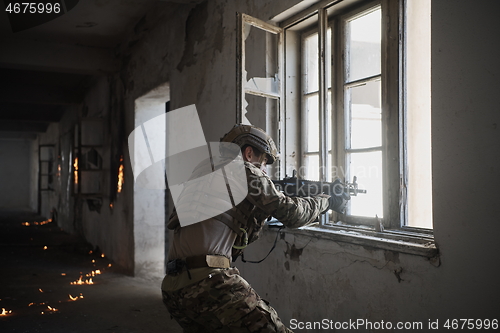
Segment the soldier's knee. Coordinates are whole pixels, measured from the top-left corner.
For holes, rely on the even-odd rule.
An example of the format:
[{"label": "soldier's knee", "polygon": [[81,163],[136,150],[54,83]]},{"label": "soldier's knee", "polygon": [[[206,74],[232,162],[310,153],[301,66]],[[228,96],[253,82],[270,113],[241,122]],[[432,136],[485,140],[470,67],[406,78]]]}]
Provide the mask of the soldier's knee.
[{"label": "soldier's knee", "polygon": [[[274,308],[269,305],[269,303],[261,299],[253,311],[248,314],[235,324],[235,326],[242,325],[240,326],[247,329],[243,332],[247,332],[254,333],[252,332],[267,333],[294,333],[286,327],[281,321],[276,312]],[[233,330],[230,332],[241,332],[243,331]]]}]

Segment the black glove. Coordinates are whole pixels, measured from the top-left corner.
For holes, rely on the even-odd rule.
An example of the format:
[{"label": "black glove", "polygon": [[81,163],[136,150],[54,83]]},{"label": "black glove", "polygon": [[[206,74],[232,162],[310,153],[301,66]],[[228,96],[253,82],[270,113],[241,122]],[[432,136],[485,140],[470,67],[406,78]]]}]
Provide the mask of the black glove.
[{"label": "black glove", "polygon": [[328,209],[330,209],[339,213],[344,214],[345,210],[348,200],[350,200],[350,196],[346,193],[344,192],[339,195],[332,193],[330,198],[329,199],[329,205]]}]

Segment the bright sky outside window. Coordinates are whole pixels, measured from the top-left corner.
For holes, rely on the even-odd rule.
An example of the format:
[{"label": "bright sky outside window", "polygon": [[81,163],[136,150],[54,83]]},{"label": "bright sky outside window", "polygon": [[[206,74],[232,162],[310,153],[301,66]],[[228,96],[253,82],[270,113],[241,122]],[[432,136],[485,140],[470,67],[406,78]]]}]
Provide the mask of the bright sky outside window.
[{"label": "bright sky outside window", "polygon": [[345,50],[348,55],[344,64],[345,76],[344,92],[345,132],[345,153],[347,172],[347,179],[352,180],[355,175],[360,187],[367,190],[366,195],[352,197],[347,214],[356,216],[375,217],[383,218],[382,168],[381,109],[381,8],[377,7],[348,19],[345,23]]}]

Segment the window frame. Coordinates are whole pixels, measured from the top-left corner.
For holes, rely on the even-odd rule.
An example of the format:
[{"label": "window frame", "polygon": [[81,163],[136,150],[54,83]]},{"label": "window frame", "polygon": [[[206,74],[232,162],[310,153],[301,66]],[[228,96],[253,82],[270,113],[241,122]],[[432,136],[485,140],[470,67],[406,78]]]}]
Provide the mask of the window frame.
[{"label": "window frame", "polygon": [[[381,72],[378,74],[350,81],[346,81],[346,60],[348,51],[345,47],[347,34],[345,30],[346,22],[367,11],[375,11],[378,6],[381,10],[382,26],[389,23],[384,21],[384,12],[382,8],[382,1],[370,1],[354,8],[349,8],[332,19],[337,35],[337,39],[332,33],[332,46],[336,52],[345,56],[334,58],[336,63],[332,67],[332,85],[335,91],[333,101],[335,105],[334,109],[339,111],[332,114],[332,130],[336,129],[337,135],[332,138],[335,151],[333,158],[334,164],[341,165],[348,174],[347,154],[381,151],[382,157],[382,176],[383,217],[379,218],[373,217],[367,217],[343,214],[336,214],[335,219],[354,225],[368,225],[373,226],[377,223],[381,222],[385,228],[394,227],[389,224],[390,218],[385,218],[392,209],[385,190],[389,187],[384,183],[387,178],[385,171],[391,160],[387,155],[388,151],[387,147],[390,139],[384,136],[388,128],[394,129],[394,124],[388,124],[386,114],[390,111],[390,107],[385,102],[384,97],[391,99],[394,88],[384,85],[390,75],[387,71],[383,59],[391,63],[394,59],[389,56],[386,48],[387,35],[382,32],[382,37],[380,54],[381,58]],[[377,81],[381,81],[381,131],[382,135],[381,146],[366,148],[347,148],[346,111],[346,95],[348,89]],[[336,80],[333,74],[334,69],[340,74]],[[355,175],[343,175],[350,178]]]},{"label": "window frame", "polygon": [[[380,220],[385,228],[399,228],[401,219],[399,212],[399,191],[388,191],[392,188],[399,188],[400,179],[403,175],[399,165],[400,145],[400,98],[402,90],[400,86],[399,69],[402,62],[401,56],[399,32],[400,28],[400,2],[382,0],[374,1],[363,1],[323,2],[281,23],[285,36],[288,29],[300,23],[317,15],[317,26],[309,26],[303,29],[304,33],[309,34],[313,31],[318,31],[319,37],[319,95],[318,101],[320,118],[319,141],[319,158],[320,172],[318,181],[328,181],[330,176],[323,173],[324,169],[329,170],[329,153],[333,154],[331,163],[346,170],[345,157],[345,151],[344,112],[335,112],[335,110],[344,110],[344,92],[346,83],[344,81],[344,57],[334,57],[331,65],[330,84],[326,83],[327,75],[325,71],[326,63],[321,58],[326,53],[325,49],[327,30],[331,29],[331,39],[332,54],[344,54],[345,34],[341,25],[348,19],[379,5],[382,9],[382,26],[388,27],[382,35],[381,57],[382,61],[380,75],[376,75],[382,81],[381,88],[382,126],[382,168],[384,205],[383,218],[379,219],[373,218],[342,216],[334,212],[333,221],[343,220],[353,224],[374,226]],[[329,102],[332,103],[331,125],[327,123]],[[323,228],[328,225],[329,218],[322,218],[320,224]],[[303,133],[300,144],[301,158],[305,145]],[[305,108],[302,103],[302,123],[307,122],[304,118]],[[329,128],[331,128],[331,142],[327,143]],[[331,87],[331,101],[328,101],[328,87]],[[304,165],[303,159],[299,158],[298,165]],[[390,16],[398,18],[390,20]],[[386,161],[396,161],[390,164]],[[284,109],[288,111],[288,104]],[[336,72],[343,75],[335,75]]]},{"label": "window frame", "polygon": [[[300,116],[303,121],[302,122],[300,138],[300,148],[301,154],[300,165],[304,167],[305,163],[306,156],[318,156],[318,160],[320,153],[322,144],[318,143],[318,150],[313,150],[308,147],[307,140],[307,135],[304,129],[308,127],[307,110],[307,98],[317,94],[318,103],[318,107],[320,102],[320,90],[319,83],[316,91],[307,92],[304,82],[305,80],[303,76],[306,71],[306,55],[303,47],[300,47],[301,52],[300,56],[301,62],[300,66],[301,68],[301,75],[302,77],[300,81],[301,92],[300,109]],[[303,45],[308,37],[315,35],[318,31],[317,27],[307,29],[300,34],[300,44]]]},{"label": "window frame", "polygon": [[[381,80],[382,136],[382,167],[384,206],[383,218],[356,223],[338,222],[331,225],[328,214],[321,215],[318,223],[295,230],[285,230],[288,233],[305,235],[427,257],[435,266],[439,265],[439,252],[434,242],[433,229],[406,226],[404,222],[406,217],[406,147],[404,126],[405,122],[405,57],[404,52],[405,24],[404,20],[405,0],[323,0],[276,24],[282,29],[279,47],[281,101],[278,115],[279,121],[281,161],[276,177],[281,178],[304,165],[303,148],[305,143],[301,126],[304,121],[302,74],[302,50],[300,33],[315,30],[309,23],[313,21],[318,22],[319,43],[318,54],[324,56],[326,32],[329,26],[332,30],[332,54],[340,49],[344,42],[343,38],[335,38],[341,19],[328,19],[333,16],[342,18],[378,5],[382,7]],[[332,131],[330,147],[328,151],[326,139],[329,125],[333,130],[343,123],[344,112],[335,112],[335,110],[344,110],[344,87],[335,80],[335,71],[342,67],[343,58],[339,57],[332,57],[331,72],[331,124],[326,123],[328,106],[328,85],[326,81],[325,62],[320,61],[319,82],[319,100],[322,125],[319,130],[320,146],[320,165],[329,164],[328,156],[331,150],[333,166],[342,154],[344,141],[338,138],[344,135],[343,131]],[[240,85],[237,100],[240,106],[245,93]],[[320,181],[329,180],[327,175],[320,173]],[[295,28],[293,34],[288,34],[289,28]],[[242,85],[240,73],[237,83]],[[382,229],[378,228],[378,221],[382,222]],[[236,58],[241,62],[241,53]]]},{"label": "window frame", "polygon": [[[378,238],[377,247],[395,248],[393,241],[399,241],[405,244],[399,251],[420,254],[430,257],[435,256],[437,252],[434,242],[432,229],[405,226],[406,216],[404,179],[406,172],[406,156],[404,123],[405,119],[404,54],[404,17],[405,4],[403,0],[397,1],[382,0],[368,1],[324,1],[286,20],[280,24],[286,34],[288,28],[315,15],[318,15],[318,27],[310,27],[303,29],[303,33],[309,34],[313,31],[319,31],[319,55],[324,51],[327,28],[332,28],[331,38],[332,54],[344,52],[346,34],[341,25],[349,18],[377,6],[381,7],[382,23],[381,62],[381,94],[382,122],[382,167],[384,206],[384,218],[380,219],[356,217],[352,219],[342,217],[342,223],[330,224],[328,217],[322,216],[317,226],[302,228],[308,232],[321,230],[329,239],[334,231],[355,233],[341,239],[356,243],[363,239],[362,244],[373,243],[372,237]],[[327,132],[329,124],[333,130],[331,146],[332,164],[345,167],[345,134],[344,130],[345,119],[344,100],[345,92],[344,67],[345,57],[337,57],[333,55],[331,69],[332,113],[331,124],[324,122],[322,130]],[[324,69],[319,72],[319,89],[324,91],[323,97],[318,98],[326,103],[319,110],[325,120],[327,115],[328,91]],[[322,150],[328,155],[329,151],[320,141],[320,155]],[[375,224],[381,221],[384,231],[379,231]],[[304,118],[305,111],[304,102],[301,102],[301,114]],[[338,214],[334,212],[333,220],[338,220]],[[319,180],[326,180],[326,176],[321,174]],[[301,140],[304,140],[304,133],[301,129]],[[299,146],[304,149],[305,143],[301,142]],[[322,163],[320,158],[320,166],[329,163]],[[284,100],[286,104],[289,99],[285,97]],[[300,166],[305,164],[300,160]],[[323,133],[322,138],[327,138]],[[328,10],[334,14],[328,14]],[[287,41],[285,36],[285,48]]]},{"label": "window frame", "polygon": [[[283,39],[283,29],[276,25],[259,19],[243,13],[237,12],[237,22],[236,65],[237,69],[236,74],[236,87],[237,91],[236,98],[236,124],[244,123],[245,113],[247,107],[246,96],[254,96],[266,98],[266,108],[269,108],[268,100],[273,100],[277,103],[276,114],[266,115],[266,122],[270,122],[271,118],[275,117],[276,126],[266,132],[275,137],[275,141],[280,152],[284,150],[284,131],[282,131],[282,122],[284,112],[283,93],[282,83],[283,81],[283,75],[284,53],[283,48],[284,44]],[[267,34],[276,35],[277,39],[275,47],[277,48],[275,63],[275,78],[277,81],[277,92],[273,92],[265,89],[252,89],[247,86],[247,74],[245,66],[246,62],[246,40],[249,32],[247,26],[251,29],[259,29]],[[279,159],[270,166],[271,173],[283,178],[281,163]],[[269,59],[260,59],[268,66]],[[268,43],[266,47],[270,47]]]}]

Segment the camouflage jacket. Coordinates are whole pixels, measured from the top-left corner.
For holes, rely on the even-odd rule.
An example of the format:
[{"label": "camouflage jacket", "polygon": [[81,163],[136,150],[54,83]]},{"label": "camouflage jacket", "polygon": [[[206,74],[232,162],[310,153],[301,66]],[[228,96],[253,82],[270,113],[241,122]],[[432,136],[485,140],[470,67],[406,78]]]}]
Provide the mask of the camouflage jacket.
[{"label": "camouflage jacket", "polygon": [[[258,239],[261,230],[265,221],[271,216],[277,219],[285,226],[289,228],[296,228],[307,225],[315,221],[318,216],[328,208],[328,196],[306,197],[289,197],[277,190],[268,175],[249,162],[245,162],[246,172],[247,170],[248,192],[247,198],[241,204],[236,206],[237,209],[247,210],[251,209],[251,213],[247,221],[246,226],[248,233],[248,242],[250,243]],[[242,252],[233,250],[234,258]],[[235,243],[238,244],[241,240],[239,236]]]},{"label": "camouflage jacket", "polygon": [[[191,227],[190,233],[194,237],[204,241],[208,237],[215,237],[222,247],[230,246],[234,243],[238,248],[219,250],[219,253],[212,253],[208,248],[204,254],[217,254],[226,255],[230,252],[233,260],[242,253],[242,249],[246,244],[255,241],[259,236],[265,222],[271,215],[289,228],[297,228],[314,222],[318,215],[328,209],[328,196],[308,197],[304,198],[298,197],[289,197],[277,190],[268,175],[249,162],[244,162],[247,180],[248,192],[244,200],[240,202],[222,214],[201,222],[199,226]],[[175,210],[170,219],[169,228],[174,229],[176,234],[182,232]],[[231,240],[223,239],[228,237],[228,233],[220,230],[220,222],[224,223],[234,232]],[[201,246],[201,241],[191,240],[192,246]],[[205,249],[196,249],[194,253],[201,254]],[[190,249],[186,251],[175,251],[193,253]],[[185,238],[174,237],[174,239],[182,239],[186,242]],[[199,231],[192,232],[196,227]],[[210,229],[214,230],[210,236]],[[233,243],[234,234],[237,235]],[[173,244],[177,248],[181,247],[177,245]],[[191,205],[196,206],[196,202]]]}]

